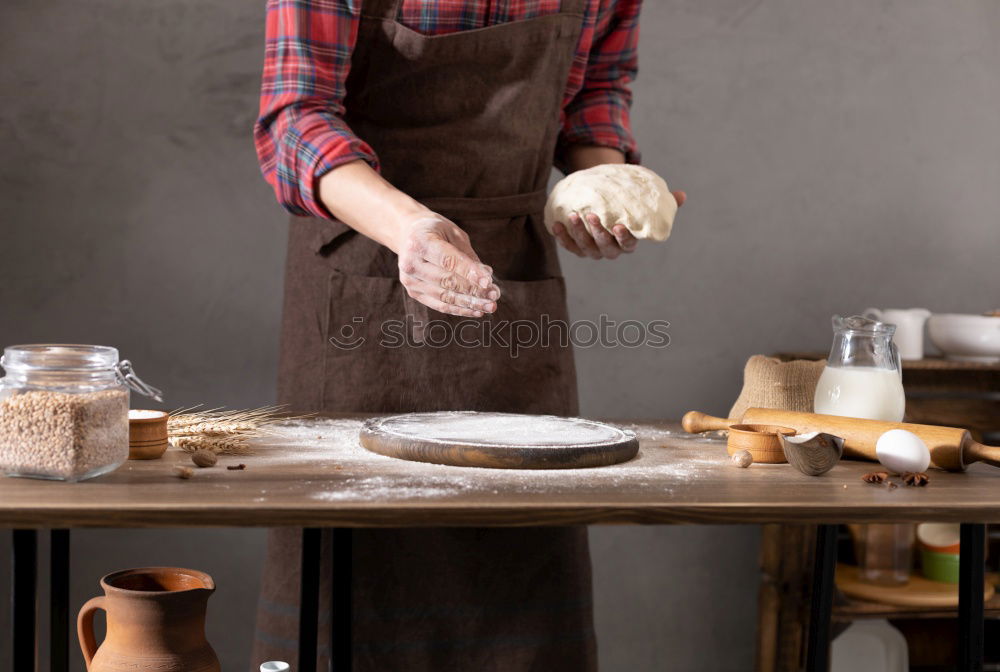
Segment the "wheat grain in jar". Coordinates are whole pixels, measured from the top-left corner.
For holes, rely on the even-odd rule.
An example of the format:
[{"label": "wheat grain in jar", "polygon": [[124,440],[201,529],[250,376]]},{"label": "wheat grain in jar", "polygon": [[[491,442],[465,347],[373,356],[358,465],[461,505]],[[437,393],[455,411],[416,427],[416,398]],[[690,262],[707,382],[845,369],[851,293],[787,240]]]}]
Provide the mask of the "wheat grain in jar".
[{"label": "wheat grain in jar", "polygon": [[43,344],[6,347],[0,363],[7,374],[0,380],[0,471],[7,475],[73,481],[91,478],[114,470],[128,458],[128,416],[130,388],[157,398],[159,391],[146,385],[135,376],[127,359],[120,362],[117,349],[108,346]]}]

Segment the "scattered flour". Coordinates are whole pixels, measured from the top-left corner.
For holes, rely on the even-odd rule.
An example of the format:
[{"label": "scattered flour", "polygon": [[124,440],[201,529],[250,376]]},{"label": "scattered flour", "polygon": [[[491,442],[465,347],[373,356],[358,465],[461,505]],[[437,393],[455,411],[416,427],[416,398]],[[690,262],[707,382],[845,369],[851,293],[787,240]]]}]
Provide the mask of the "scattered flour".
[{"label": "scattered flour", "polygon": [[340,501],[360,498],[374,501],[394,499],[411,499],[425,497],[445,497],[461,491],[471,489],[471,485],[458,482],[444,482],[439,485],[429,485],[425,479],[414,480],[402,478],[389,478],[377,476],[365,478],[349,478],[338,483],[343,489],[335,491],[322,491],[311,494],[311,498],[326,501]]},{"label": "scattered flour", "polygon": [[[318,487],[309,497],[319,501],[342,502],[379,502],[421,499],[438,500],[473,494],[494,494],[498,493],[570,495],[586,492],[606,492],[609,487],[628,487],[630,491],[661,497],[679,483],[704,478],[727,465],[725,442],[715,438],[695,438],[683,433],[641,425],[626,426],[638,433],[641,443],[639,454],[630,462],[598,468],[543,470],[468,468],[400,460],[369,452],[361,446],[358,437],[363,424],[362,420],[321,418],[289,421],[273,426],[271,435],[255,440],[255,454],[246,462],[296,465],[311,464],[316,466],[315,476],[304,483]],[[663,447],[666,440],[671,442],[671,447]]]}]

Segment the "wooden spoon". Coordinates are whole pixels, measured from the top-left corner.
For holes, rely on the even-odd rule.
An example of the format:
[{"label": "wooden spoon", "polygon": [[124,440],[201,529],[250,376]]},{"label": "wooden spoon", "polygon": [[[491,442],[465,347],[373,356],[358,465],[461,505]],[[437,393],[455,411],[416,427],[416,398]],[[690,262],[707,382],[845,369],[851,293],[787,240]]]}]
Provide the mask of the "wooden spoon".
[{"label": "wooden spoon", "polygon": [[743,450],[749,451],[755,463],[779,464],[786,461],[779,439],[780,434],[793,435],[795,430],[787,427],[768,425],[759,425],[736,424],[728,426],[727,452],[731,456]]}]

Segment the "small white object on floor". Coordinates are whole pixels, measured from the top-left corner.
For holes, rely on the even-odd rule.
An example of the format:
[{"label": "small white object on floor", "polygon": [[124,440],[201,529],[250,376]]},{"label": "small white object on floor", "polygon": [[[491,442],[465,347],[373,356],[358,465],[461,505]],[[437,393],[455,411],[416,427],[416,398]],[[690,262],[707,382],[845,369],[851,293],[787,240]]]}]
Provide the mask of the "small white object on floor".
[{"label": "small white object on floor", "polygon": [[831,672],[909,672],[907,641],[901,632],[883,619],[855,621],[840,635],[832,643]]},{"label": "small white object on floor", "polygon": [[260,672],[287,672],[291,669],[288,663],[280,661],[269,661],[260,665]]},{"label": "small white object on floor", "polygon": [[919,473],[926,471],[930,463],[930,452],[926,445],[920,437],[909,431],[901,429],[894,429],[886,432],[880,436],[876,443],[876,454],[880,463],[892,472],[902,474],[909,472]]}]

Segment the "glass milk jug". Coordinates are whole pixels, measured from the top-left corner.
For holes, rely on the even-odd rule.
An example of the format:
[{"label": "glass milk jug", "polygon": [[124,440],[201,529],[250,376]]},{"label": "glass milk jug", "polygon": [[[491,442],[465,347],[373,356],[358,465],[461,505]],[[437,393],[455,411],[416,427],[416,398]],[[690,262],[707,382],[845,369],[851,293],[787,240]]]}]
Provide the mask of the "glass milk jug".
[{"label": "glass milk jug", "polygon": [[896,422],[903,421],[905,402],[899,353],[892,339],[896,326],[860,316],[849,317],[833,316],[834,339],[827,364],[818,382],[814,399],[814,412],[824,414]]}]

